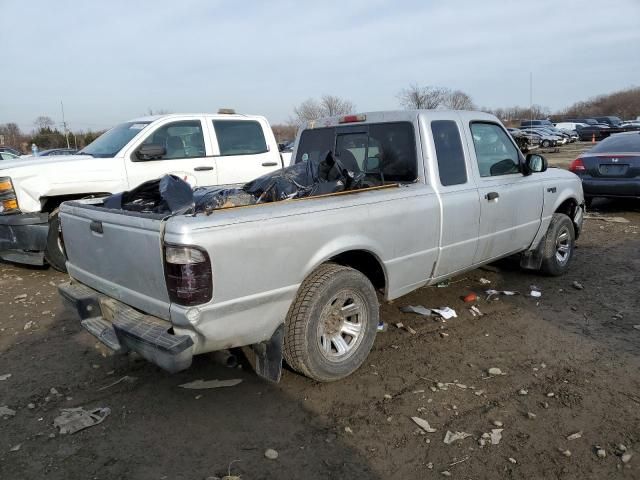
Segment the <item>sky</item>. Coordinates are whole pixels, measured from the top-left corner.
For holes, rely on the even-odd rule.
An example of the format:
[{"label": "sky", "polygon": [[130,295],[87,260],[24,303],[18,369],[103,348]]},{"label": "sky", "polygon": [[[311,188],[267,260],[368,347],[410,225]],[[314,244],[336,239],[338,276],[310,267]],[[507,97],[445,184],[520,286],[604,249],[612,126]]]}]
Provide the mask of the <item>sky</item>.
[{"label": "sky", "polygon": [[533,77],[533,102],[555,110],[596,95],[640,85],[640,0],[563,0],[508,1],[488,0],[409,1],[353,0],[310,2],[296,1],[138,0],[67,1],[63,0],[0,0],[0,50],[2,69],[0,76],[0,123],[15,122],[26,132],[32,129],[35,118],[44,114],[60,124],[62,100],[68,125],[73,130],[103,129],[146,113],[149,109],[176,112],[214,112],[225,106],[242,113],[264,115],[274,124],[290,119],[294,107],[309,98],[331,93],[352,101],[359,111],[399,109],[397,92],[411,84],[444,86],[467,92],[478,106],[501,107],[529,104],[529,77]]}]

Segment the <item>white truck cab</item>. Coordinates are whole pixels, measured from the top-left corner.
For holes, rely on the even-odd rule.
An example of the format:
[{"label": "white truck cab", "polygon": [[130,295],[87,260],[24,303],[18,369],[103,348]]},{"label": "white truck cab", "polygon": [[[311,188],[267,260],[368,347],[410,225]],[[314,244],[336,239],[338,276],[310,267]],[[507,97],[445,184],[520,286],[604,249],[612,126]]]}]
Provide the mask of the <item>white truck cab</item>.
[{"label": "white truck cab", "polygon": [[275,138],[265,117],[236,114],[199,114],[172,114],[137,118],[113,127],[75,155],[71,155],[3,161],[0,167],[0,259],[38,265],[47,262],[57,269],[65,270],[64,244],[59,233],[58,207],[63,201],[108,194],[130,189],[144,182],[169,174],[174,174],[196,186],[244,183],[283,166]]}]

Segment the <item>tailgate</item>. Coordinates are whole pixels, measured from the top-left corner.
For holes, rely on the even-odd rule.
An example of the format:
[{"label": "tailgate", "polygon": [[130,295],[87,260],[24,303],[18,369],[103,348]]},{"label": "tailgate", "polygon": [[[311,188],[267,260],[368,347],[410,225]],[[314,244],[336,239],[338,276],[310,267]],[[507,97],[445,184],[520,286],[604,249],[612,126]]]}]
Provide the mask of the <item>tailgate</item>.
[{"label": "tailgate", "polygon": [[94,289],[146,313],[168,320],[170,304],[165,279],[161,238],[162,217],[107,209],[75,202],[62,204],[60,214],[64,244],[68,259],[67,266],[70,275],[81,282]]}]

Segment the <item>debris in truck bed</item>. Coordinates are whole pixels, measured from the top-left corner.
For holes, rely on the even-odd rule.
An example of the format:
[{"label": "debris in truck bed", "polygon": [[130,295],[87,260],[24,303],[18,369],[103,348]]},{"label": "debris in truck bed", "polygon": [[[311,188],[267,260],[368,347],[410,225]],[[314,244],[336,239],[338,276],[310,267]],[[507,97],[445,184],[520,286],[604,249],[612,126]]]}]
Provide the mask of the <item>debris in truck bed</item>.
[{"label": "debris in truck bed", "polygon": [[104,208],[150,213],[168,213],[175,214],[186,213],[194,208],[193,188],[185,181],[174,175],[166,175],[161,178],[145,182],[132,190],[114,194],[106,198],[104,202]]},{"label": "debris in truck bed", "polygon": [[100,408],[96,408],[88,411],[81,407],[74,408],[61,409],[61,415],[54,419],[54,426],[59,428],[60,434],[72,434],[84,429],[97,425],[103,422],[107,416],[112,412],[108,407]]},{"label": "debris in truck bed", "polygon": [[366,186],[363,173],[349,170],[335,157],[331,151],[327,151],[322,161],[310,160],[292,165],[269,173],[253,180],[240,187],[217,186],[193,188],[185,181],[174,175],[166,175],[162,178],[146,182],[131,190],[112,195],[103,202],[105,208],[126,210],[147,213],[173,214],[205,213],[209,214],[218,209],[272,202],[321,195],[362,188]]}]

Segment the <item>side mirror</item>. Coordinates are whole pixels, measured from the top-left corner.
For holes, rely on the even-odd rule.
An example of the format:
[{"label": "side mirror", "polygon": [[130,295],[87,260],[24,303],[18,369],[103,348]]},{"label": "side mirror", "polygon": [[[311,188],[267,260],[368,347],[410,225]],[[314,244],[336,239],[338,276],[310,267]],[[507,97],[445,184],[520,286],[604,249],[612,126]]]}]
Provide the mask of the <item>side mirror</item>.
[{"label": "side mirror", "polygon": [[143,144],[135,153],[136,161],[147,161],[161,158],[166,155],[166,148],[159,144]]},{"label": "side mirror", "polygon": [[528,174],[533,173],[538,173],[546,171],[548,166],[547,160],[541,155],[530,153],[525,156],[525,167]]}]

